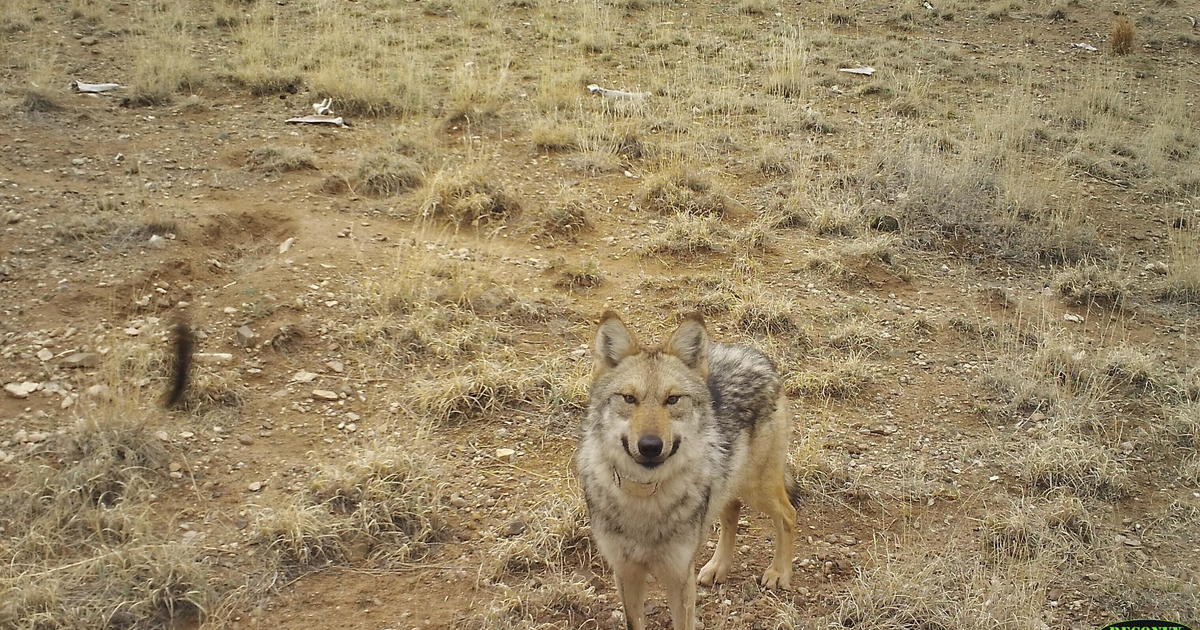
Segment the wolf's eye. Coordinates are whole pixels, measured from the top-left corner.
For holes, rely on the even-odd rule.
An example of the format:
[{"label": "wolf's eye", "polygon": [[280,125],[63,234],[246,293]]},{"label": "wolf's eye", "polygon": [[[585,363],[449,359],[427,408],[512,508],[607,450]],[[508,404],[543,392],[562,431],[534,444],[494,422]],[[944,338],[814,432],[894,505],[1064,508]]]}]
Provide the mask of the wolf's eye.
[{"label": "wolf's eye", "polygon": [[635,396],[628,394],[622,394],[625,403],[630,404],[636,404],[637,400]]},{"label": "wolf's eye", "polygon": [[677,395],[672,395],[667,397],[665,401],[667,405],[674,405],[680,400],[681,396]]}]

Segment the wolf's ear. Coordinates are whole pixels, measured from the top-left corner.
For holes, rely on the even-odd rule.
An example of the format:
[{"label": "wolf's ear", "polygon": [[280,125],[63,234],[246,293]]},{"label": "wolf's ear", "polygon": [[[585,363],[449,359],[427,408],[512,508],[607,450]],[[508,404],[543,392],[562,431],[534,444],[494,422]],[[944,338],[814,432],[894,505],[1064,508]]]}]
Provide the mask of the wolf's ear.
[{"label": "wolf's ear", "polygon": [[639,351],[639,345],[618,315],[610,310],[602,315],[593,346],[593,351],[597,367],[605,369],[614,367],[625,357],[635,354]]},{"label": "wolf's ear", "polygon": [[671,336],[666,345],[666,351],[678,358],[691,369],[706,372],[707,368],[708,337],[706,327],[701,314],[693,313],[688,315]]}]

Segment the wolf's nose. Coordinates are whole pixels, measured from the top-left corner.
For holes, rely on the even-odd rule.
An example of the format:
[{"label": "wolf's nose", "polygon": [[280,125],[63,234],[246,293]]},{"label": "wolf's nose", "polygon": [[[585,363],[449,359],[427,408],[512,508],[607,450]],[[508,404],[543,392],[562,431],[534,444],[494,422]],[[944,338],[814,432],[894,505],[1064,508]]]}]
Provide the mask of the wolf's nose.
[{"label": "wolf's nose", "polygon": [[657,457],[662,453],[663,445],[661,438],[651,435],[640,437],[637,443],[638,450],[641,455],[645,457]]}]

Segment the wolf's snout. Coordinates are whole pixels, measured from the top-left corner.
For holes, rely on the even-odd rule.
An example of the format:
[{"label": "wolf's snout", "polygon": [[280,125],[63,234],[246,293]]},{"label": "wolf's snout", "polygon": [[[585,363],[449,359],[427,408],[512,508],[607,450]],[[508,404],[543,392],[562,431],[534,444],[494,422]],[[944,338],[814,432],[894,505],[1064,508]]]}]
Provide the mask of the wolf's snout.
[{"label": "wolf's snout", "polygon": [[663,442],[660,437],[653,435],[645,435],[638,439],[637,446],[639,454],[645,457],[657,457],[662,454],[663,446]]}]

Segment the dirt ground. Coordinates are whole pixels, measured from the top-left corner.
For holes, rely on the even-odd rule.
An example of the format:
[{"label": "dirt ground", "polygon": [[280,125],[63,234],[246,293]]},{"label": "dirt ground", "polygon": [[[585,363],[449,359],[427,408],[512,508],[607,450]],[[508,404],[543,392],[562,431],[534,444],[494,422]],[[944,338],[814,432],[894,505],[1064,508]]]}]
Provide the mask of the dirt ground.
[{"label": "dirt ground", "polygon": [[[0,11],[0,382],[2,627],[624,628],[611,577],[592,547],[570,465],[591,367],[589,348],[599,312],[614,308],[647,340],[664,336],[685,311],[703,311],[715,339],[761,346],[782,365],[795,412],[794,469],[805,494],[792,590],[765,593],[754,582],[771,558],[770,523],[744,513],[734,570],[726,584],[699,590],[703,628],[1096,628],[1128,617],[1200,621],[1200,120],[1200,10],[1186,2],[660,2],[234,0],[181,2],[15,1]],[[174,322],[182,316],[197,332],[194,377],[182,409],[163,410]],[[286,124],[326,97],[350,126]],[[663,594],[651,585],[649,627],[670,627]],[[78,94],[70,81],[121,83],[112,93]],[[589,93],[588,84],[649,95],[618,99]],[[839,71],[869,65],[872,76]]]}]

